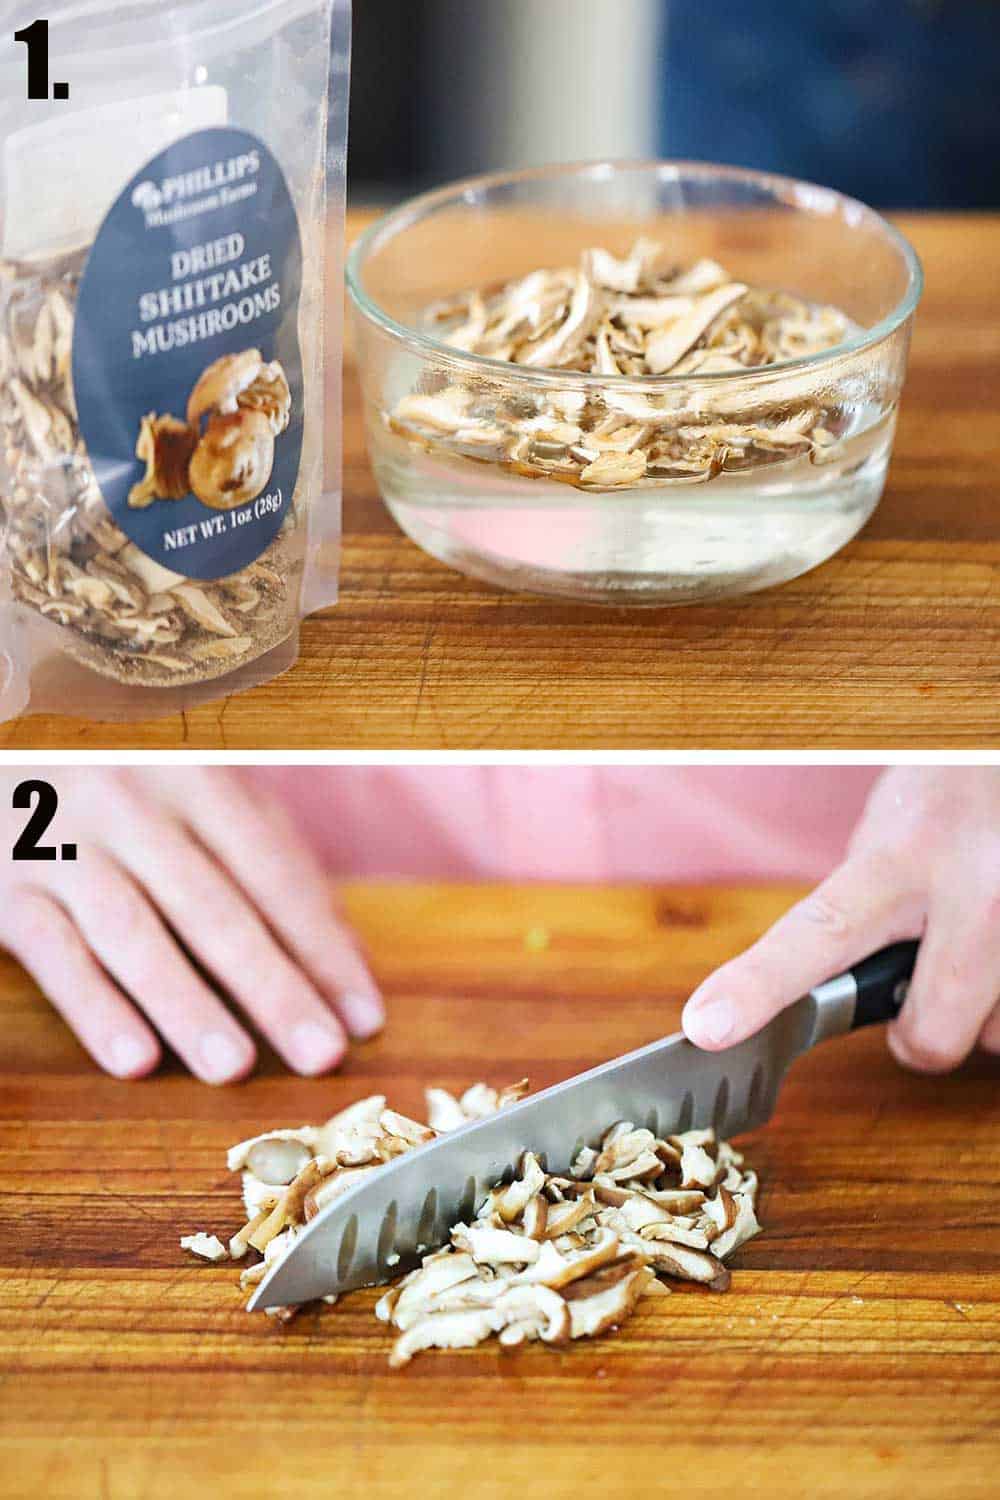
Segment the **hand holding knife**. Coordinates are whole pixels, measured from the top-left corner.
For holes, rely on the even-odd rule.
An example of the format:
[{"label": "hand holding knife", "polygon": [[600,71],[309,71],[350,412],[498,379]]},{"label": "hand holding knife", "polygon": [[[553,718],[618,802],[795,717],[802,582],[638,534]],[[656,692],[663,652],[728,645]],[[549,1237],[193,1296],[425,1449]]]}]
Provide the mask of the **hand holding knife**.
[{"label": "hand holding knife", "polygon": [[904,1002],[920,945],[907,941],[888,947],[807,993],[755,1035],[724,1051],[704,1052],[679,1033],[597,1067],[429,1143],[383,1167],[321,1211],[259,1285],[250,1309],[291,1304],[392,1279],[420,1254],[443,1243],[455,1222],[472,1217],[488,1192],[529,1148],[546,1161],[549,1172],[566,1173],[578,1150],[617,1119],[629,1119],[664,1135],[712,1125],[720,1134],[736,1135],[763,1125],[773,1113],[781,1084],[794,1061],[820,1042],[895,1018]]}]

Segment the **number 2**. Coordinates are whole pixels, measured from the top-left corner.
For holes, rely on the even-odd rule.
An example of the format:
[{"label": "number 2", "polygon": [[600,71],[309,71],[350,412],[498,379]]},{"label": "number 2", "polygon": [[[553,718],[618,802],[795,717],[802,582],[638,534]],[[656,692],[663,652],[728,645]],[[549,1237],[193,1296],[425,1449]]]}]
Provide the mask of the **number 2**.
[{"label": "number 2", "polygon": [[55,860],[59,857],[57,847],[50,845],[41,845],[39,841],[46,833],[58,809],[58,796],[54,787],[47,782],[33,780],[20,783],[15,789],[13,795],[13,807],[18,808],[30,808],[35,800],[34,810],[13,848],[12,855],[13,860]]}]

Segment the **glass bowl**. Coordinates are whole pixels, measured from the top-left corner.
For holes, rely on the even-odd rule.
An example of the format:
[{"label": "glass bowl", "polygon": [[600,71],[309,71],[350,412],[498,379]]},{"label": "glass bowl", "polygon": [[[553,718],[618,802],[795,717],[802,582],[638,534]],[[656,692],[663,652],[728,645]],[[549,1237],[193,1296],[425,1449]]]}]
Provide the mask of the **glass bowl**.
[{"label": "glass bowl", "polygon": [[[904,237],[874,211],[833,191],[782,177],[695,162],[586,164],[480,177],[419,197],[380,220],[356,243],[347,266],[370,450],[378,485],[393,516],[408,535],[439,560],[506,588],[607,603],[672,604],[726,598],[773,585],[809,571],[843,547],[871,517],[885,485],[914,312],[923,284],[918,258]],[[832,350],[737,373],[640,377],[539,369],[462,352],[428,332],[427,308],[473,288],[497,287],[536,270],[576,265],[583,250],[599,246],[624,259],[640,236],[661,242],[680,266],[710,257],[741,281],[840,309],[850,320],[848,336]],[[820,413],[824,442],[725,463],[708,481],[675,476],[594,490],[452,441],[443,444],[401,427],[394,415],[406,397],[462,392],[482,425],[494,416],[586,408],[590,414],[630,412],[667,433],[693,421],[769,427],[807,413]]]}]

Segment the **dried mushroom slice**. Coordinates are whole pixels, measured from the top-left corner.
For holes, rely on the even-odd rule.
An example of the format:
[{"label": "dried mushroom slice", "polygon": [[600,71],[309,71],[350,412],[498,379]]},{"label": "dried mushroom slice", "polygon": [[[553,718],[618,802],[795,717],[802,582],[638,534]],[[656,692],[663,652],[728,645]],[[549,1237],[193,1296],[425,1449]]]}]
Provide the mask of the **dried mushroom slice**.
[{"label": "dried mushroom slice", "polygon": [[452,1244],[458,1249],[468,1252],[476,1262],[492,1265],[505,1264],[526,1265],[537,1260],[541,1252],[538,1242],[512,1230],[502,1229],[486,1224],[467,1225],[458,1224],[451,1231]]},{"label": "dried mushroom slice", "polygon": [[431,1127],[442,1134],[461,1127],[470,1121],[458,1099],[442,1088],[430,1088],[426,1092],[428,1120]]},{"label": "dried mushroom slice", "polygon": [[247,1169],[263,1183],[269,1186],[289,1185],[311,1158],[312,1154],[310,1147],[303,1142],[288,1138],[276,1139],[272,1138],[259,1141],[248,1152],[246,1160]]},{"label": "dried mushroom slice", "polygon": [[521,1215],[522,1231],[530,1238],[541,1241],[547,1237],[549,1210],[548,1202],[543,1193],[539,1192],[527,1203]]},{"label": "dried mushroom slice", "polygon": [[353,1138],[371,1126],[376,1126],[386,1106],[387,1101],[385,1095],[372,1095],[364,1098],[333,1116],[322,1126],[316,1130],[316,1149],[319,1153],[332,1158]]},{"label": "dried mushroom slice", "polygon": [[528,1091],[528,1079],[523,1079],[498,1091],[483,1083],[472,1084],[459,1098],[440,1088],[432,1088],[425,1091],[430,1127],[439,1132],[455,1129],[476,1119],[487,1117],[524,1097]]},{"label": "dried mushroom slice", "polygon": [[629,488],[645,477],[647,470],[647,458],[645,452],[638,451],[627,454],[605,453],[584,468],[579,475],[580,484],[589,488],[607,489]]},{"label": "dried mushroom slice", "polygon": [[[288,1143],[299,1146],[311,1156],[317,1143],[319,1133],[315,1127],[303,1126],[296,1129],[274,1130],[252,1137],[233,1146],[227,1154],[227,1167],[230,1172],[240,1171],[245,1167],[254,1170],[251,1158],[256,1150],[271,1143],[279,1145]],[[278,1180],[264,1177],[264,1181]]]},{"label": "dried mushroom slice", "polygon": [[229,1254],[226,1248],[216,1236],[201,1231],[191,1235],[180,1237],[180,1248],[188,1250],[200,1258],[213,1262],[218,1262],[229,1258]]},{"label": "dried mushroom slice", "polygon": [[377,1169],[375,1166],[362,1166],[353,1168],[345,1168],[331,1173],[306,1192],[302,1205],[303,1218],[307,1223],[324,1207],[349,1188],[358,1184],[364,1176]]},{"label": "dried mushroom slice", "polygon": [[649,1274],[645,1266],[638,1264],[636,1268],[607,1287],[595,1290],[590,1296],[572,1299],[569,1304],[572,1338],[596,1337],[621,1324],[630,1316],[649,1281]]},{"label": "dried mushroom slice", "polygon": [[673,323],[658,327],[646,341],[645,358],[648,373],[654,375],[668,374],[691,349],[704,338],[720,315],[743,297],[748,288],[743,284],[736,282],[718,288],[697,299],[689,311],[677,318]]},{"label": "dried mushroom slice", "polygon": [[558,368],[568,366],[577,358],[587,337],[592,331],[600,316],[600,302],[595,288],[582,271],[575,278],[572,298],[564,319],[554,331],[536,341],[524,345],[515,356],[517,363],[540,368]]},{"label": "dried mushroom slice", "polygon": [[537,1157],[532,1152],[526,1152],[521,1160],[518,1179],[502,1190],[496,1190],[490,1197],[496,1201],[491,1204],[491,1209],[505,1225],[520,1218],[530,1202],[539,1194],[545,1183],[545,1174]]},{"label": "dried mushroom slice", "polygon": [[[522,1337],[539,1338],[545,1343],[560,1344],[567,1342],[571,1335],[571,1323],[570,1310],[565,1301],[547,1286],[539,1285],[517,1286],[503,1292],[495,1304],[495,1310],[506,1320],[501,1332],[501,1342],[504,1333],[513,1328],[519,1330]],[[508,1345],[515,1341],[507,1338]]]},{"label": "dried mushroom slice", "polygon": [[[670,267],[665,247],[641,239],[624,259],[602,248],[585,250],[578,266],[535,271],[502,287],[478,288],[428,310],[426,323],[453,348],[525,368],[607,377],[610,384],[595,391],[544,389],[538,396],[510,398],[509,385],[471,391],[459,384],[404,396],[384,419],[392,431],[425,451],[503,465],[521,477],[549,479],[600,492],[711,482],[726,472],[803,458],[828,463],[838,450],[839,413],[806,408],[797,392],[786,393],[774,380],[748,397],[741,389],[698,394],[703,411],[685,408],[685,397],[646,396],[618,385],[619,380],[743,373],[836,348],[855,326],[839,309],[815,306],[785,292],[749,286],[709,259],[685,268]],[[632,432],[617,432],[605,424],[618,412],[638,424]]]},{"label": "dried mushroom slice", "polygon": [[432,433],[456,434],[467,425],[473,398],[471,394],[457,387],[451,387],[439,393],[430,395],[417,394],[402,398],[395,410],[395,418],[401,425]]},{"label": "dried mushroom slice", "polygon": [[724,1291],[729,1288],[731,1277],[729,1270],[713,1255],[674,1243],[667,1245],[656,1242],[651,1247],[651,1261],[657,1268],[675,1277],[702,1283],[717,1291]]},{"label": "dried mushroom slice", "polygon": [[479,1279],[479,1269],[473,1257],[466,1251],[451,1254],[426,1257],[421,1267],[409,1274],[380,1300],[376,1313],[386,1321],[392,1321],[398,1328],[406,1328],[419,1318],[430,1304],[455,1288]]},{"label": "dried mushroom slice", "polygon": [[404,1148],[410,1148],[424,1144],[433,1139],[436,1133],[433,1129],[410,1119],[390,1109],[386,1109],[381,1115],[379,1121],[384,1137],[388,1137],[391,1142],[399,1142]]},{"label": "dried mushroom slice", "polygon": [[735,1192],[736,1218],[712,1243],[713,1254],[721,1258],[727,1256],[748,1240],[760,1232],[760,1226],[756,1216],[752,1191]]},{"label": "dried mushroom slice", "polygon": [[597,1201],[592,1190],[588,1190],[578,1198],[554,1204],[548,1209],[545,1227],[545,1238],[555,1238],[570,1233],[597,1213]]},{"label": "dried mushroom slice", "polygon": [[534,1263],[520,1274],[519,1281],[531,1284],[543,1284],[553,1289],[560,1289],[582,1278],[586,1278],[619,1255],[619,1239],[611,1229],[600,1227],[577,1248],[562,1250],[551,1240],[545,1240]]},{"label": "dried mushroom slice", "polygon": [[400,1368],[409,1362],[417,1352],[431,1348],[446,1349],[457,1349],[474,1347],[485,1340],[499,1325],[497,1312],[493,1308],[429,1314],[405,1332],[396,1340],[389,1358],[391,1368]]}]

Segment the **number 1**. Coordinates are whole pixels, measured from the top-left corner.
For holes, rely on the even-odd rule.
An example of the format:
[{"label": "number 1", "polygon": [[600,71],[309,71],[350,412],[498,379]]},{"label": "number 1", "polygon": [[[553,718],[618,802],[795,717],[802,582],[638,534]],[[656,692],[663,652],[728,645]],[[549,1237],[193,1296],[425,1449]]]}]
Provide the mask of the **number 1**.
[{"label": "number 1", "polygon": [[[14,41],[23,42],[27,50],[27,96],[29,100],[49,99],[49,22],[45,19],[36,19],[32,24],[14,33]],[[52,89],[52,97],[57,100],[69,99],[69,88],[65,82],[56,82]]]}]

